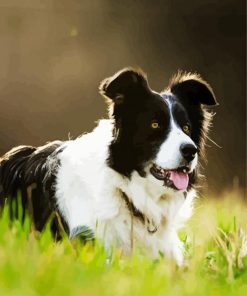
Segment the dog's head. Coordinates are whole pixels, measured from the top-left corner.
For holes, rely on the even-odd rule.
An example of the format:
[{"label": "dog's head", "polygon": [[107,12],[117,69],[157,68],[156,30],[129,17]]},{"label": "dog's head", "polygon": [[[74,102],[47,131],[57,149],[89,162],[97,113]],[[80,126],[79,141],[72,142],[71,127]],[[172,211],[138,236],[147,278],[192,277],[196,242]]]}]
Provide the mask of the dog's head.
[{"label": "dog's head", "polygon": [[159,93],[154,91],[149,87],[146,75],[140,70],[126,68],[103,81],[100,86],[100,93],[108,100],[110,117],[114,119],[113,140],[110,145],[108,162],[109,166],[125,176],[130,176],[135,169],[141,176],[151,173],[154,178],[163,181],[160,183],[177,190],[186,190],[194,181],[194,177],[199,157],[203,150],[205,139],[211,117],[205,106],[217,105],[214,94],[210,86],[197,74],[185,73],[180,72],[172,78],[168,87],[164,92]]}]

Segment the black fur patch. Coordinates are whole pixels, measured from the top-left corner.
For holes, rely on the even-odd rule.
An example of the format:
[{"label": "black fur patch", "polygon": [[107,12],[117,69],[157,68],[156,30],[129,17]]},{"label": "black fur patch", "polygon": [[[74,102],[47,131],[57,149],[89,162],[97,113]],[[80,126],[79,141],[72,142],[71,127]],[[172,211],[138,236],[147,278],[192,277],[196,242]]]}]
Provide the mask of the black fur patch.
[{"label": "black fur patch", "polygon": [[[154,158],[161,144],[166,138],[169,132],[170,126],[170,118],[168,105],[162,97],[150,89],[145,75],[140,71],[136,71],[127,69],[106,80],[101,86],[101,92],[112,101],[113,113],[111,114],[115,120],[114,139],[109,147],[109,152],[108,165],[119,173],[129,177],[135,169],[141,176],[145,176],[144,168],[147,162]],[[151,128],[152,122],[159,122],[159,128],[155,129]],[[121,102],[115,99],[121,97]]]},{"label": "black fur patch", "polygon": [[[30,146],[21,146],[14,148],[5,154],[0,160],[0,197],[2,205],[7,201],[9,204],[11,220],[18,217],[18,206],[14,212],[13,210],[13,202],[15,202],[19,193],[21,197],[23,210],[23,215],[22,220],[24,220],[27,209],[29,210],[31,216],[32,216],[35,228],[41,232],[56,207],[54,199],[54,188],[55,176],[59,163],[57,156],[62,150],[62,141],[55,141],[38,148]],[[57,238],[59,236],[58,229],[59,231],[57,216],[55,215],[51,226],[54,234]],[[67,228],[63,220],[63,222],[65,228]]]}]

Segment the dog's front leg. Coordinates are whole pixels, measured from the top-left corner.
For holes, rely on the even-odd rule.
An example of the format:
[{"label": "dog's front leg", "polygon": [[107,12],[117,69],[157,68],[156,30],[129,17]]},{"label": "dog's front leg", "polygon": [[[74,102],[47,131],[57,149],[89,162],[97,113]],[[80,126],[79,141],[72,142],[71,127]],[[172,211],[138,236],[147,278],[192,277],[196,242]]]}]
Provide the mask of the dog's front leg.
[{"label": "dog's front leg", "polygon": [[184,246],[183,242],[179,239],[178,235],[175,229],[171,228],[170,228],[168,229],[167,229],[163,232],[163,236],[161,250],[164,254],[168,260],[174,260],[178,266],[180,266],[184,265]]}]

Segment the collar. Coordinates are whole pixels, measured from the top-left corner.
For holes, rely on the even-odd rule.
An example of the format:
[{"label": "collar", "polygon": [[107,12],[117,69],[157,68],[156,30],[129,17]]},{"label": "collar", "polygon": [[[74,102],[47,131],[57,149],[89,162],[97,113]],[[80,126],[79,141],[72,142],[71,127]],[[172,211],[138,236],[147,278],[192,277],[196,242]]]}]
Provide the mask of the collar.
[{"label": "collar", "polygon": [[121,190],[120,189],[122,199],[124,200],[127,207],[131,215],[131,217],[135,217],[137,219],[147,227],[147,231],[151,234],[155,233],[158,229],[158,228],[151,219],[151,222],[145,215],[145,214],[138,210],[129,198],[126,193]]}]

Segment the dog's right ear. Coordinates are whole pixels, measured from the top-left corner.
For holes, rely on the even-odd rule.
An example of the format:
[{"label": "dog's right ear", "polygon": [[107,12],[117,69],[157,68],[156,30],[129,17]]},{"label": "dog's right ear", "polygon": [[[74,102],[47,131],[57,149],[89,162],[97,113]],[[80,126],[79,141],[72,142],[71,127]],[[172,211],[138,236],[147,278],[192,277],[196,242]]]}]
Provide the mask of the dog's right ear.
[{"label": "dog's right ear", "polygon": [[126,68],[116,73],[112,76],[102,81],[99,87],[100,94],[102,94],[105,98],[109,99],[114,103],[118,105],[123,104],[129,94],[132,94],[140,88],[147,88],[148,84],[147,79],[145,74],[142,70],[130,68]]}]

